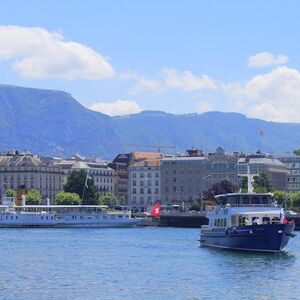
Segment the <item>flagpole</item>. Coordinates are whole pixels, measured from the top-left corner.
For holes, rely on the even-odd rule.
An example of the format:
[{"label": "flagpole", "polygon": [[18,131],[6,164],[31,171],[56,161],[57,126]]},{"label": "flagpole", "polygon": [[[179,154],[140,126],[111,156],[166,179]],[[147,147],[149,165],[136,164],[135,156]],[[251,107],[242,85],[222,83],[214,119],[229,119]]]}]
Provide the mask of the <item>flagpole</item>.
[{"label": "flagpole", "polygon": [[83,189],[81,201],[81,205],[83,205],[83,201],[84,197],[85,189],[88,188],[88,182],[89,172],[87,169],[86,173],[86,177]]}]

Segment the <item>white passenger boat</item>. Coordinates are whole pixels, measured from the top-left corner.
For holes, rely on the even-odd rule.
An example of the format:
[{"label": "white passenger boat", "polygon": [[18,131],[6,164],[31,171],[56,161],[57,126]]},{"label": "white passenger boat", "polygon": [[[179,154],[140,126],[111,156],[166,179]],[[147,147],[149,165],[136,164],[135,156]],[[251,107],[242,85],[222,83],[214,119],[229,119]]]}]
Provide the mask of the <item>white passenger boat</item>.
[{"label": "white passenger boat", "polygon": [[6,198],[5,205],[0,205],[0,228],[31,227],[47,227],[64,228],[68,227],[73,228],[96,228],[129,227],[133,226],[144,220],[141,218],[132,218],[130,212],[118,211],[110,211],[107,206],[91,205],[15,205],[13,201],[8,202]]},{"label": "white passenger boat", "polygon": [[212,248],[239,250],[279,253],[288,243],[290,238],[296,235],[293,233],[295,226],[294,222],[288,222],[285,216],[284,209],[278,205],[272,193],[254,193],[252,183],[254,178],[250,173],[250,169],[248,165],[248,193],[231,193],[215,196],[217,203],[216,207],[206,207],[206,216],[209,220],[209,224],[201,226],[200,242],[201,246],[214,247]]}]

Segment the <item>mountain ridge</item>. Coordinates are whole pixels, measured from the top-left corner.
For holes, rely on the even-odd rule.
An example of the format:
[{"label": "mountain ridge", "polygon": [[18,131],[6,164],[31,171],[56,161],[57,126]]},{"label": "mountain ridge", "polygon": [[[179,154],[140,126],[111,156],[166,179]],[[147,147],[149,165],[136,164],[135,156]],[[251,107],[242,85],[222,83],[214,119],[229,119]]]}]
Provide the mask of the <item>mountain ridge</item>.
[{"label": "mountain ridge", "polygon": [[[77,153],[87,156],[99,156],[109,160],[119,153],[135,151],[149,151],[151,145],[176,145],[179,152],[183,151],[193,146],[209,151],[213,151],[219,146],[224,147],[226,151],[253,152],[260,150],[267,152],[277,152],[292,151],[299,147],[300,135],[300,124],[272,122],[248,117],[240,113],[234,112],[208,112],[200,114],[175,114],[154,110],[147,110],[133,115],[111,117],[105,114],[88,109],[73,98],[71,94],[63,91],[49,90],[21,87],[0,84],[0,150],[17,149],[21,150],[25,149],[33,153],[43,155],[60,155],[67,156]],[[144,145],[148,147],[132,147],[131,144]],[[265,135],[260,135],[262,129]],[[154,146],[152,151],[156,151]]]}]

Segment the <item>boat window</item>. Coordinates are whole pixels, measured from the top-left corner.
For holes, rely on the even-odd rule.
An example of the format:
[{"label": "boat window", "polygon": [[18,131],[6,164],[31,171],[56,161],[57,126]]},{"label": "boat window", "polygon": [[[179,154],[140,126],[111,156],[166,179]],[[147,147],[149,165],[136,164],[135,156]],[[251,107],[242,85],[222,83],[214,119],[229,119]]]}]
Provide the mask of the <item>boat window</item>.
[{"label": "boat window", "polygon": [[226,227],[226,218],[224,218],[224,227]]},{"label": "boat window", "polygon": [[231,218],[231,226],[235,226],[235,215],[232,215]]},{"label": "boat window", "polygon": [[243,197],[243,204],[250,204],[250,201],[249,197]]},{"label": "boat window", "polygon": [[262,218],[263,224],[270,224],[270,217],[264,217]]},{"label": "boat window", "polygon": [[16,216],[16,219],[18,219],[18,216]]},{"label": "boat window", "polygon": [[249,225],[249,221],[248,217],[244,216],[239,216],[239,226],[244,226]]},{"label": "boat window", "polygon": [[42,221],[43,220],[43,216],[41,216]]},{"label": "boat window", "polygon": [[122,218],[124,216],[120,215],[119,214],[119,218]]},{"label": "boat window", "polygon": [[251,204],[260,204],[261,203],[259,198],[257,197],[253,197],[251,202],[253,203]]},{"label": "boat window", "polygon": [[216,228],[217,224],[217,219],[215,219],[214,225]]},{"label": "boat window", "polygon": [[13,216],[11,216],[11,219],[13,219]]},{"label": "boat window", "polygon": [[257,225],[261,224],[260,218],[258,217],[252,217],[252,224],[257,224]]},{"label": "boat window", "polygon": [[273,217],[272,220],[272,224],[279,224],[280,222],[279,217]]}]

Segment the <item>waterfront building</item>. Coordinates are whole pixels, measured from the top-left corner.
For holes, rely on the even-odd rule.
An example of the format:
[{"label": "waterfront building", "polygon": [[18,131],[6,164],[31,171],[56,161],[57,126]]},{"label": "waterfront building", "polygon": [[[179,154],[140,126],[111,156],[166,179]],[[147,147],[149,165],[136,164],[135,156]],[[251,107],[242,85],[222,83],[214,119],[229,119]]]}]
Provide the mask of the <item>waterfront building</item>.
[{"label": "waterfront building", "polygon": [[152,206],[160,200],[160,159],[163,155],[160,153],[155,153],[135,152],[132,156],[132,162],[128,169],[129,174],[128,187],[128,198],[130,206],[140,206],[138,207]]},{"label": "waterfront building", "polygon": [[266,173],[270,178],[274,189],[278,190],[287,191],[287,183],[288,171],[286,166],[281,161],[277,159],[272,156],[260,153],[248,155],[241,155],[238,161],[238,175],[240,179],[247,174],[247,167],[249,164],[251,174],[255,174]]},{"label": "waterfront building", "polygon": [[68,159],[55,159],[54,165],[60,168],[64,173],[64,183],[66,183],[68,175],[73,171],[78,171],[83,170],[89,174],[92,178],[97,189],[97,192],[101,195],[106,195],[110,193],[115,194],[115,171],[108,166],[108,163],[98,158],[93,159],[85,158],[79,155],[75,155]]},{"label": "waterfront building", "polygon": [[186,155],[167,157],[161,158],[161,200],[163,204],[175,204],[190,203],[198,201],[202,198],[203,192],[210,188],[215,183],[226,179],[236,184],[237,182],[237,154],[227,154],[222,147],[218,147],[215,153],[204,153],[196,149],[188,150]]},{"label": "waterfront building", "polygon": [[[149,160],[156,159],[157,157],[161,158],[161,153],[157,152],[132,152],[130,153],[117,155],[115,159],[110,163],[109,162],[109,167],[115,170],[116,177],[116,181],[115,194],[118,199],[122,199],[127,204],[131,204],[131,199],[128,198],[129,194],[128,188],[130,183],[129,182],[129,172],[128,168],[132,165],[140,163],[142,165],[144,161]],[[136,200],[138,202],[137,197]],[[145,200],[142,201],[146,202]]]},{"label": "waterfront building", "polygon": [[287,179],[287,190],[290,192],[295,192],[300,191],[300,156],[293,153],[285,153],[281,154],[278,154],[274,156],[281,161],[283,163],[284,163],[287,168],[288,172]]},{"label": "waterfront building", "polygon": [[127,205],[128,203],[128,167],[130,163],[131,156],[130,152],[126,154],[118,154],[112,162],[108,164],[109,167],[115,171],[115,195],[118,200],[122,202],[124,201]]},{"label": "waterfront building", "polygon": [[13,150],[6,153],[0,154],[0,185],[2,194],[7,189],[11,189],[16,190],[23,186],[28,190],[35,189],[42,195],[43,203],[46,203],[46,199],[49,197],[50,203],[54,203],[56,193],[62,190],[63,186],[64,174],[60,168],[52,166],[48,166],[35,156],[26,151],[20,152]]}]

